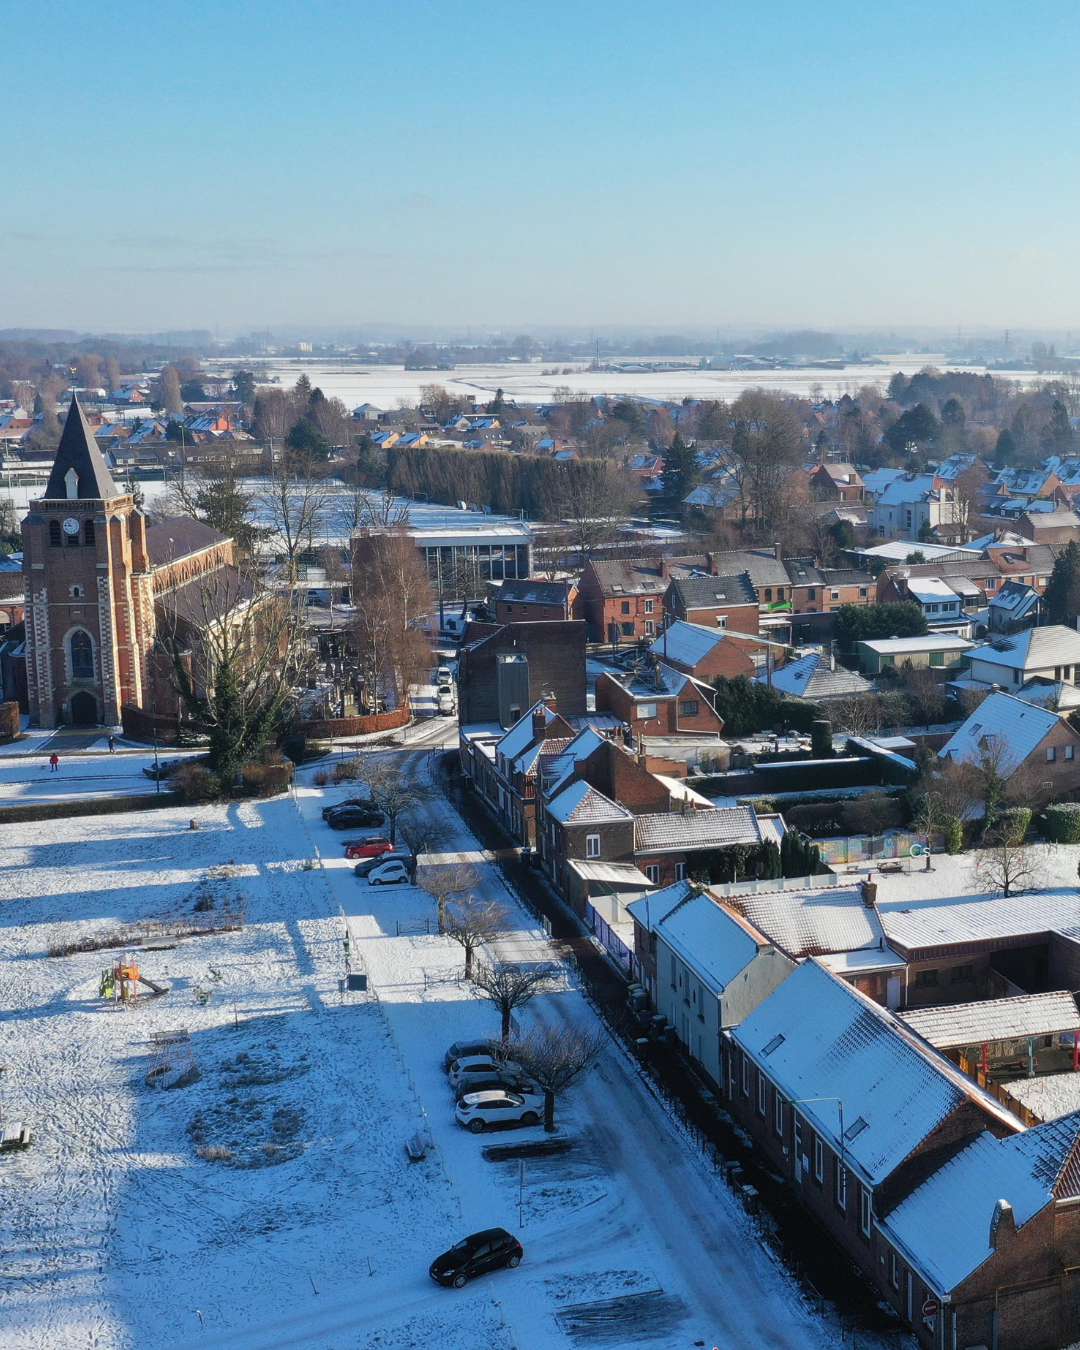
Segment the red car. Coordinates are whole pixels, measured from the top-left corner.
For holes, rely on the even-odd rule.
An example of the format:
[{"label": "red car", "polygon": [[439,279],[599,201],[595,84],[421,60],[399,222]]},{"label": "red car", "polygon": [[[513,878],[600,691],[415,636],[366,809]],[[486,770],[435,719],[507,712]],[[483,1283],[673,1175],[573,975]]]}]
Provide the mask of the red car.
[{"label": "red car", "polygon": [[345,848],[345,856],[350,859],[376,857],[394,850],[389,840],[381,836],[371,836],[366,838],[349,842]]}]

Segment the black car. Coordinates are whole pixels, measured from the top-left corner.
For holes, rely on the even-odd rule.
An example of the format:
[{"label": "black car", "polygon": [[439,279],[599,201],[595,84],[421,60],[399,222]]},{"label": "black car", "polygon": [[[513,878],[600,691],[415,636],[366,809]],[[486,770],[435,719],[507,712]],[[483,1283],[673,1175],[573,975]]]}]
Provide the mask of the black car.
[{"label": "black car", "polygon": [[377,811],[370,811],[364,808],[346,806],[334,811],[327,819],[327,824],[333,829],[367,828],[383,826],[385,820],[384,813]]},{"label": "black car", "polygon": [[443,1067],[445,1072],[449,1072],[450,1067],[457,1059],[473,1055],[490,1055],[492,1051],[492,1044],[490,1039],[471,1039],[453,1043],[444,1054]]},{"label": "black car", "polygon": [[522,1092],[535,1093],[539,1091],[535,1083],[524,1075],[509,1069],[496,1069],[488,1071],[479,1071],[464,1075],[455,1090],[455,1104],[466,1095],[483,1091],[502,1089],[512,1092]]},{"label": "black car", "polygon": [[177,759],[159,760],[157,764],[143,767],[143,773],[152,780],[158,781],[168,779],[180,766],[183,760]]},{"label": "black car", "polygon": [[393,851],[395,852],[384,853],[376,857],[365,858],[358,862],[353,869],[356,876],[362,878],[366,876],[377,867],[387,862],[398,861],[404,863],[408,870],[411,878],[415,878],[417,863],[416,857],[410,853]]},{"label": "black car", "polygon": [[371,812],[378,812],[378,805],[372,798],[363,798],[353,797],[332,805],[324,807],[322,811],[322,817],[325,821],[334,813],[344,808],[349,807],[359,808]]},{"label": "black car", "polygon": [[462,1288],[471,1278],[505,1266],[516,1269],[523,1257],[523,1248],[518,1240],[502,1228],[491,1228],[465,1238],[433,1261],[429,1269],[430,1277],[441,1285]]}]

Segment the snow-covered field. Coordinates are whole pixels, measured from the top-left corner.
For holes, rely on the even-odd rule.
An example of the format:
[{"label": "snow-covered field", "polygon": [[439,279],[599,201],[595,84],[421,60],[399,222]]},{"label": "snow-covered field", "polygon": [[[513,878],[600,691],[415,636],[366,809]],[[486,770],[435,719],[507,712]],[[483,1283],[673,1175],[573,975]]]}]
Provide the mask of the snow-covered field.
[{"label": "snow-covered field", "polygon": [[[52,771],[48,762],[48,751],[29,752],[26,757],[11,754],[0,759],[0,805],[28,804],[38,801],[128,795],[154,794],[156,783],[143,772],[143,768],[154,766],[154,753],[107,753],[78,754],[65,751],[62,742],[58,744],[59,765],[56,771]],[[160,753],[161,760],[198,756],[199,751],[180,752],[164,748]],[[161,791],[169,790],[169,783],[162,782]]]},{"label": "snow-covered field", "polygon": [[1080,1072],[1069,1071],[1031,1079],[1010,1081],[1007,1086],[1009,1093],[1046,1120],[1054,1119],[1080,1109]]},{"label": "snow-covered field", "polygon": [[[573,393],[586,396],[641,397],[662,400],[680,400],[686,397],[733,400],[746,388],[763,388],[801,397],[822,391],[831,398],[869,383],[885,384],[898,369],[910,375],[930,364],[949,368],[943,354],[900,353],[879,365],[853,365],[840,369],[812,368],[752,371],[704,371],[692,369],[663,372],[640,371],[624,373],[591,372],[581,363],[569,374],[540,363],[459,366],[450,371],[406,371],[403,366],[354,364],[350,362],[317,359],[257,361],[285,387],[294,383],[302,372],[329,397],[338,397],[350,408],[369,402],[386,411],[398,407],[401,399],[414,406],[424,385],[439,384],[455,395],[479,401],[487,400],[501,387],[507,397],[522,402],[552,401],[556,390],[569,388]],[[207,368],[229,373],[244,361],[206,361]],[[1004,372],[1006,377],[1028,383],[1036,377],[1017,372]],[[984,374],[984,367],[969,367],[972,373]]]},{"label": "snow-covered field", "polygon": [[[440,1063],[444,1047],[459,1035],[495,1030],[494,1011],[451,977],[461,958],[447,940],[415,930],[435,912],[430,895],[410,887],[379,891],[356,879],[318,809],[346,792],[303,787],[290,799],[0,827],[0,1001],[5,1113],[34,1129],[34,1148],[0,1159],[0,1344],[7,1350],[156,1350],[182,1346],[258,1350],[297,1344],[324,1350],[392,1350],[437,1345],[459,1350],[542,1350],[584,1344],[592,1315],[620,1317],[606,1345],[823,1347],[831,1341],[762,1248],[750,1223],[676,1130],[617,1045],[610,1045],[593,1075],[556,1113],[576,1148],[561,1162],[494,1163],[484,1160],[481,1140],[458,1128]],[[135,954],[143,972],[170,992],[123,1009],[98,998],[100,974],[118,952],[48,957],[48,948],[135,921],[234,905],[238,895],[247,910],[244,930],[185,940],[179,948]],[[527,1254],[522,1268],[482,1278],[461,1292],[437,1288],[426,1275],[428,1260],[463,1234],[494,1223],[519,1233]],[[439,852],[475,858],[481,892],[510,904],[517,926],[507,948],[530,957],[548,950],[448,804],[438,799]],[[200,1079],[174,1091],[147,1085],[152,1033],[187,1028]],[[522,1017],[556,1024],[592,1021],[593,1015],[567,974],[561,991],[543,997]],[[343,995],[345,911],[355,965],[368,969],[372,992]],[[424,1162],[409,1163],[403,1141],[425,1127],[435,1143]],[[402,773],[423,774],[428,755],[403,751]],[[326,866],[304,870],[317,849]]]}]

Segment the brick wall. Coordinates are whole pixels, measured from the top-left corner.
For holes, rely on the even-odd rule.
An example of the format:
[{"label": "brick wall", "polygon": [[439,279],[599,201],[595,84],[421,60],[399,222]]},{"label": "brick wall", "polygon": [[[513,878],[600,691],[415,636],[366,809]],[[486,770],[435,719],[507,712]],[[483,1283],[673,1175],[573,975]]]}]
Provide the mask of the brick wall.
[{"label": "brick wall", "polygon": [[520,654],[527,656],[529,667],[529,704],[548,693],[555,693],[559,711],[569,716],[580,716],[586,713],[585,623],[578,621],[535,622],[506,624],[477,645],[461,649],[458,685],[461,723],[497,722],[499,716],[496,659],[499,655]]}]

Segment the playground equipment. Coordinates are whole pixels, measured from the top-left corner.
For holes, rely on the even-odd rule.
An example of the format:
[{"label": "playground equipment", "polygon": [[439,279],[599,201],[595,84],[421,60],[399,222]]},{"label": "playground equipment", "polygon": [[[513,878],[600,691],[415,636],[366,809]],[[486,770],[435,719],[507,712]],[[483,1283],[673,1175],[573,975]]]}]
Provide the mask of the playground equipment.
[{"label": "playground equipment", "polygon": [[139,967],[129,959],[122,959],[113,966],[102,971],[98,994],[103,999],[124,1004],[137,1004],[140,996],[139,986],[143,985],[151,991],[149,997],[159,997],[168,994],[170,987],[153,981],[141,973]]}]

